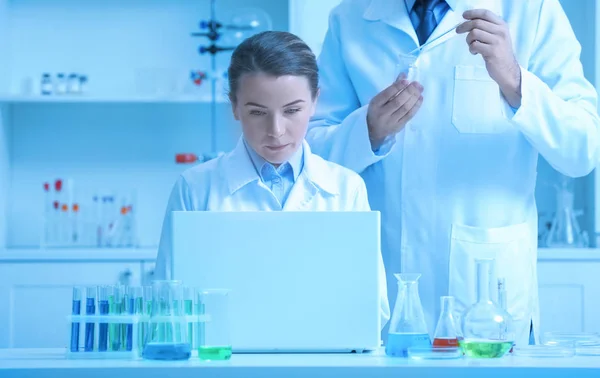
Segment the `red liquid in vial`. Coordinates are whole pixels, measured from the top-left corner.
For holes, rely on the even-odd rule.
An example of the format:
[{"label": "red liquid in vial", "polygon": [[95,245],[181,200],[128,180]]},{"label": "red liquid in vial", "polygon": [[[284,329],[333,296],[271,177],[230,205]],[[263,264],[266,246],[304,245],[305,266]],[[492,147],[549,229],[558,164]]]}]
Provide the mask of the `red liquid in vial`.
[{"label": "red liquid in vial", "polygon": [[457,347],[459,346],[457,338],[435,338],[433,342],[433,347],[435,348],[437,347],[442,348],[453,347]]}]

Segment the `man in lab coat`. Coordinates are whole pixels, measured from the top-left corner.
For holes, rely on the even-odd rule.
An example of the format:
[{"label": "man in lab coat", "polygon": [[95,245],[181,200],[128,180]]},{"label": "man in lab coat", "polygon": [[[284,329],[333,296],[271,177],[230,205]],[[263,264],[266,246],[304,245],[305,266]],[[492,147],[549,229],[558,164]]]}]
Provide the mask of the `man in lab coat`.
[{"label": "man in lab coat", "polygon": [[[319,63],[321,79],[321,99],[307,138],[314,152],[361,173],[367,185],[371,207],[382,212],[382,243],[390,300],[394,305],[397,289],[393,272],[422,272],[419,289],[429,333],[433,334],[440,308],[440,295],[456,296],[456,315],[475,302],[475,259],[485,257],[496,258],[494,278],[505,277],[508,308],[515,322],[516,344],[525,345],[530,342],[530,329],[539,327],[536,257],[537,247],[537,212],[534,194],[539,153],[558,171],[573,177],[589,174],[599,159],[599,124],[594,87],[584,78],[579,58],[580,47],[558,0],[471,0],[345,0],[332,11]],[[396,75],[405,68],[399,55],[408,53],[431,40],[422,50],[408,76],[418,75],[415,82]],[[442,34],[463,22],[454,33]]]}]

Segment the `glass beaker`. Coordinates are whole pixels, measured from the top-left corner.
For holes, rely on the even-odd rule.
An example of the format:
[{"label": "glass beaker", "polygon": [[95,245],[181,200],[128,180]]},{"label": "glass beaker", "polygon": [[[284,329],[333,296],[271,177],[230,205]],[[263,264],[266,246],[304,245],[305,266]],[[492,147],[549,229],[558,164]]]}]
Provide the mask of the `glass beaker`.
[{"label": "glass beaker", "polygon": [[154,360],[182,360],[189,359],[191,352],[191,347],[187,331],[187,321],[184,310],[183,289],[181,281],[163,280],[153,282],[152,304],[147,337],[143,352],[143,358]]},{"label": "glass beaker", "polygon": [[385,350],[387,355],[407,357],[407,349],[410,347],[424,347],[431,346],[431,342],[429,336],[418,291],[418,280],[422,274],[403,273],[394,275],[398,281],[398,292],[390,324],[387,342]]},{"label": "glass beaker", "polygon": [[417,64],[418,55],[406,54],[399,54],[398,58],[398,62],[396,63],[394,80],[398,80],[398,79],[401,74],[404,74],[409,82],[419,81],[419,70]]},{"label": "glass beaker", "polygon": [[551,248],[584,248],[588,246],[588,238],[586,232],[581,232],[577,219],[578,215],[574,208],[574,195],[572,185],[574,180],[562,175],[560,185],[555,185],[557,192],[557,202],[556,213],[546,239],[546,245]]},{"label": "glass beaker", "polygon": [[477,302],[466,310],[462,320],[462,324],[464,340],[461,342],[461,346],[467,356],[475,358],[496,358],[501,357],[513,347],[514,339],[513,321],[511,315],[499,306],[492,302],[490,298],[490,266],[494,259],[476,259],[477,271]]},{"label": "glass beaker", "polygon": [[198,302],[199,324],[198,340],[197,341],[199,358],[203,360],[226,360],[230,359],[232,352],[232,347],[230,333],[229,297],[230,291],[226,289],[212,289],[210,290],[200,290],[197,296]]},{"label": "glass beaker", "polygon": [[441,304],[441,311],[434,334],[433,347],[437,348],[458,347],[459,336],[461,336],[454,318],[452,314],[454,305],[454,297],[450,296],[442,296],[440,300]]}]

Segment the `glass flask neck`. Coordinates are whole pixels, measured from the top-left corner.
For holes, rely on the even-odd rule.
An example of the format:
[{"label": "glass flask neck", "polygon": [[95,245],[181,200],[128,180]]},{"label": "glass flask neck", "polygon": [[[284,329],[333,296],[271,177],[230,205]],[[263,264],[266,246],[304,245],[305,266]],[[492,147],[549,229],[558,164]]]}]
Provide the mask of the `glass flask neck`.
[{"label": "glass flask neck", "polygon": [[453,310],[454,297],[450,296],[442,296],[441,299],[441,313],[445,315],[447,314],[451,314]]},{"label": "glass flask neck", "polygon": [[491,259],[482,259],[477,261],[477,302],[481,303],[484,302],[490,302],[490,267]]}]

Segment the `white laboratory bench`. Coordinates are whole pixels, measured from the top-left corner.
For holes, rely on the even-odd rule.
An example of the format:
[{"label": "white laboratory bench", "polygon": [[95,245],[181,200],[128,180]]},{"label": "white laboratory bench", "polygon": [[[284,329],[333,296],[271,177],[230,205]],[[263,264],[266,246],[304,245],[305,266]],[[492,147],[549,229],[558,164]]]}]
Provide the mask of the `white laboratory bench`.
[{"label": "white laboratory bench", "polygon": [[242,378],[259,377],[263,378],[278,377],[294,378],[307,377],[313,378],[326,377],[356,377],[383,378],[414,377],[507,378],[533,377],[556,378],[560,377],[595,378],[600,377],[600,357],[542,358],[527,358],[508,356],[501,359],[487,360],[462,359],[441,361],[425,360],[414,360],[382,356],[381,352],[372,354],[311,354],[271,355],[267,354],[249,355],[234,355],[231,360],[220,362],[206,362],[193,359],[186,361],[171,362],[138,360],[134,361],[116,360],[66,360],[61,349],[0,349],[0,377],[7,378],[33,377],[90,378],[145,378],[178,376],[178,378],[197,377]]}]

